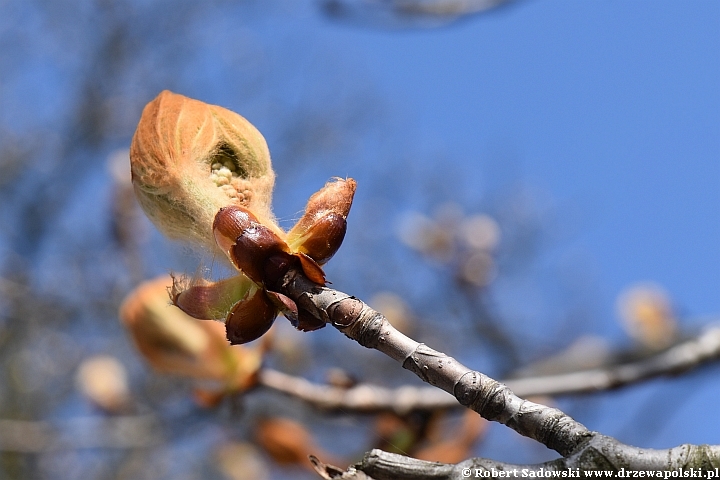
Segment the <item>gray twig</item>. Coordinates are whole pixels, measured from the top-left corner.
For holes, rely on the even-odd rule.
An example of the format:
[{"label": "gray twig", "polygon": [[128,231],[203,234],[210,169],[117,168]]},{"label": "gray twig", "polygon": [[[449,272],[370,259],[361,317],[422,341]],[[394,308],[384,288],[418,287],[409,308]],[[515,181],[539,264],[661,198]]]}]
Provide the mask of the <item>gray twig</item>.
[{"label": "gray twig", "polygon": [[448,355],[434,350],[409,338],[394,328],[385,317],[358,299],[332,289],[317,286],[295,271],[290,271],[283,280],[283,291],[298,303],[299,308],[332,325],[347,336],[368,348],[376,349],[392,358],[426,382],[453,395],[459,403],[477,412],[484,418],[502,423],[523,435],[536,440],[565,456],[571,454],[593,435],[588,429],[561,411],[519,398],[506,386],[479,372],[469,369]]},{"label": "gray twig", "polygon": [[543,463],[531,465],[514,465],[482,458],[472,458],[456,464],[447,464],[420,460],[375,449],[367,453],[361,462],[352,468],[368,474],[375,480],[459,480],[463,479],[491,477],[493,473],[503,472],[505,477],[530,477],[537,478],[551,476],[551,472],[560,472],[560,476],[580,477],[580,471],[597,470],[611,472],[614,478],[618,472],[637,471],[675,471],[684,473],[688,476],[702,476],[701,472],[717,471],[720,466],[720,447],[704,445],[700,446],[685,445],[663,450],[642,449],[625,445],[610,437],[596,434],[582,448],[570,456]]},{"label": "gray twig", "polygon": [[28,453],[73,449],[95,449],[99,448],[118,449],[146,448],[159,444],[161,440],[157,420],[153,415],[140,415],[138,416],[106,417],[82,417],[59,422],[13,420],[9,419],[0,419],[0,451],[6,451]]},{"label": "gray twig", "polygon": [[[666,350],[649,357],[627,363],[559,374],[509,379],[501,382],[520,397],[565,395],[601,391],[626,386],[663,375],[675,375],[720,358],[720,326],[711,326],[696,337],[684,341]],[[433,387],[402,386],[397,388],[390,388],[364,383],[348,388],[344,388],[314,383],[300,377],[290,375],[271,369],[265,369],[260,372],[259,381],[263,386],[300,399],[318,408],[329,410],[338,410],[366,413],[384,411],[394,411],[401,414],[414,410],[434,410],[462,407],[454,396]]]},{"label": "gray twig", "polygon": [[[641,449],[623,444],[615,439],[592,432],[560,410],[531,402],[518,397],[505,385],[462,365],[453,358],[414,341],[392,327],[385,317],[354,297],[313,283],[296,271],[290,271],[283,280],[282,291],[295,300],[300,308],[334,327],[363,346],[381,351],[397,361],[424,381],[453,395],[459,403],[477,412],[486,419],[500,422],[525,436],[536,440],[561,454],[563,458],[541,464],[526,466],[512,465],[476,457],[454,465],[423,461],[375,450],[369,452],[361,462],[342,474],[336,470],[324,470],[330,478],[358,478],[357,473],[362,472],[376,480],[391,479],[453,479],[468,478],[467,472],[503,471],[512,471],[515,476],[521,476],[524,472],[599,470],[611,471],[630,470],[720,469],[720,446],[703,446],[684,445],[665,450]],[[639,378],[673,358],[676,366],[687,365],[686,350],[679,348],[662,360],[650,359],[635,366]],[[702,356],[714,351],[710,346],[717,340],[718,332],[713,330],[697,339]],[[605,380],[611,386],[615,379]]]}]

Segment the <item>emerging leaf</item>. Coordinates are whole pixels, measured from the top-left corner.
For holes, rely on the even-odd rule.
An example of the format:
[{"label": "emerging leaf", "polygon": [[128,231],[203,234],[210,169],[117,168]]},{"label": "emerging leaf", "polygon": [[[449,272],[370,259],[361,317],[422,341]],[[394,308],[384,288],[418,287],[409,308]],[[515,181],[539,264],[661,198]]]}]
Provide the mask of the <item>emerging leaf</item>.
[{"label": "emerging leaf", "polygon": [[138,349],[148,362],[158,371],[219,382],[223,391],[235,391],[249,388],[256,383],[256,375],[261,363],[261,350],[238,347],[231,347],[225,338],[225,327],[219,322],[195,320],[168,302],[167,290],[173,281],[171,277],[162,277],[155,280],[141,284],[125,299],[120,310],[120,318],[135,342]]},{"label": "emerging leaf", "polygon": [[173,284],[171,292],[171,297],[173,304],[192,317],[199,319],[207,319],[224,320],[235,305],[246,296],[253,283],[249,278],[241,274],[216,282],[212,282],[201,279],[200,283],[194,284],[184,288],[179,280],[173,278]]}]

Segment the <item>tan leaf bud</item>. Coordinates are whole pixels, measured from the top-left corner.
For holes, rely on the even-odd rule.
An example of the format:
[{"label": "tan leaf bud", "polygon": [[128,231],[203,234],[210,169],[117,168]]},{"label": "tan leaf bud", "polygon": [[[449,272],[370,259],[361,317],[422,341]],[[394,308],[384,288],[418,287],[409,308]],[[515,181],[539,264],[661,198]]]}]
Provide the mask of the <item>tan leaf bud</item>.
[{"label": "tan leaf bud", "polygon": [[217,249],[212,230],[214,217],[220,208],[231,205],[240,205],[251,211],[265,224],[278,231],[271,212],[271,196],[274,183],[274,176],[266,143],[260,132],[242,116],[221,107],[207,104],[164,90],[145,108],[132,141],[130,152],[132,180],[139,203],[153,223],[168,237],[193,242],[213,251]]},{"label": "tan leaf bud", "polygon": [[653,350],[658,350],[668,347],[677,337],[677,321],[669,294],[661,286],[650,283],[640,283],[627,288],[618,298],[618,308],[623,320],[625,328],[629,335],[646,348]]}]

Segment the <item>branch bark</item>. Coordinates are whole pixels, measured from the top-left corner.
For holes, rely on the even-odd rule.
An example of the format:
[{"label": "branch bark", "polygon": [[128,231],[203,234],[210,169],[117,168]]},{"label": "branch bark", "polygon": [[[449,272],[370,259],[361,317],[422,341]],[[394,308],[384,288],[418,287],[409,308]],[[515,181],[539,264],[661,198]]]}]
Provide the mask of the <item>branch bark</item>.
[{"label": "branch bark", "polygon": [[409,338],[394,328],[384,316],[370,308],[367,304],[347,294],[312,283],[297,271],[292,270],[283,278],[282,291],[296,302],[299,307],[319,319],[332,325],[347,336],[366,347],[378,350],[392,358],[426,382],[453,395],[461,405],[472,409],[488,420],[497,421],[508,426],[522,435],[536,440],[564,456],[570,455],[592,436],[591,432],[581,424],[559,410],[519,398],[506,386],[479,372],[470,369],[448,355],[434,350]]},{"label": "branch bark", "polygon": [[482,458],[472,458],[457,464],[447,464],[419,460],[375,449],[367,453],[361,462],[352,467],[369,475],[376,480],[457,480],[490,476],[495,472],[508,472],[510,477],[543,477],[546,472],[567,472],[567,476],[579,476],[580,471],[598,470],[616,473],[623,471],[685,471],[686,473],[716,471],[720,466],[720,446],[703,446],[685,445],[663,450],[643,449],[625,445],[613,438],[594,433],[591,440],[571,456],[543,463],[531,465],[515,465]]},{"label": "branch bark", "polygon": [[[381,351],[397,361],[424,381],[449,393],[462,405],[472,409],[487,419],[505,424],[522,435],[536,440],[559,453],[563,458],[531,466],[512,465],[476,457],[454,465],[423,461],[375,450],[368,452],[362,462],[341,474],[335,469],[326,478],[360,478],[359,473],[377,480],[390,479],[432,479],[455,480],[491,470],[513,471],[517,477],[524,472],[599,470],[613,471],[628,470],[644,470],[713,469],[720,468],[720,446],[702,446],[684,445],[666,450],[642,449],[626,445],[613,438],[593,432],[561,411],[525,400],[515,395],[507,386],[461,364],[451,357],[412,340],[392,327],[384,316],[350,295],[312,283],[299,272],[292,270],[282,279],[282,291],[296,302],[300,308],[334,327],[363,346]],[[707,348],[698,349],[705,355],[712,351],[710,346],[720,333],[715,330],[709,336],[700,336],[699,343]],[[635,367],[640,377],[665,362],[652,359]],[[676,365],[686,365],[681,348],[668,357],[677,359]],[[321,473],[319,461],[315,469]]]}]

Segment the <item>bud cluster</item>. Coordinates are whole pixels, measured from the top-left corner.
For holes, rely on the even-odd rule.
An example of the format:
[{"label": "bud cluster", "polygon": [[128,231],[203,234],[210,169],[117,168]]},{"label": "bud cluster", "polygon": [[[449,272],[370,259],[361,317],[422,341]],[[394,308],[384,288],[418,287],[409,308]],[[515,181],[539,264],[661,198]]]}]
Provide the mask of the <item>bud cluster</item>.
[{"label": "bud cluster", "polygon": [[292,269],[304,273],[307,278],[320,285],[325,285],[325,275],[321,267],[334,255],[343,241],[356,184],[352,179],[334,179],[309,199],[304,215],[287,234],[277,225],[271,211],[271,196],[274,180],[268,148],[262,135],[243,117],[223,108],[165,91],[145,107],[130,149],[132,180],[138,201],[152,222],[167,236],[199,245],[228,259],[238,271],[237,275],[217,282],[203,281],[188,285],[182,281],[175,281],[170,293],[173,303],[194,318],[225,320],[228,339],[233,343],[243,343],[256,339],[269,329],[278,313],[282,312],[300,330],[314,330],[325,325],[280,292],[279,281]]}]

